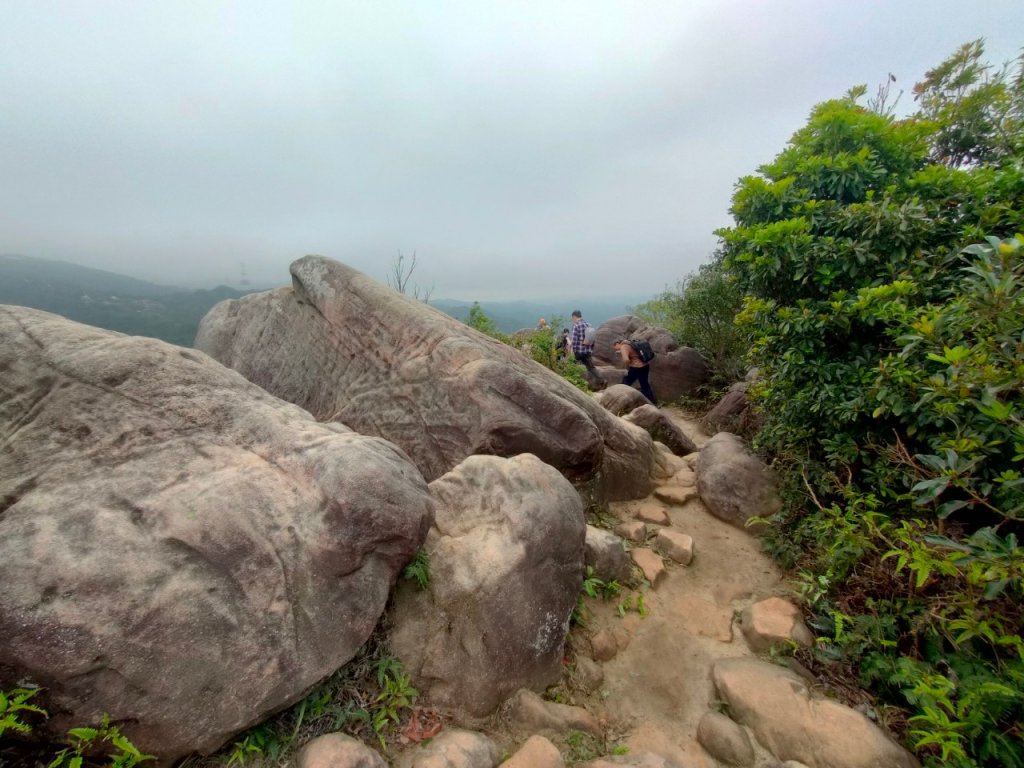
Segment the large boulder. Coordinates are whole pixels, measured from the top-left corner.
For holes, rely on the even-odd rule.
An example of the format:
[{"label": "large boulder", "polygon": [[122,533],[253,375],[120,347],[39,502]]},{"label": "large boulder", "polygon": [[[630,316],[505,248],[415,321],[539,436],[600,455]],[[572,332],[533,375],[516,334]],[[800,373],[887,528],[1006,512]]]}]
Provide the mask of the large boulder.
[{"label": "large boulder", "polygon": [[629,422],[644,429],[651,435],[653,439],[665,445],[675,454],[679,456],[685,456],[698,450],[696,445],[668,415],[665,411],[647,403],[636,408],[623,418]]},{"label": "large boulder", "polygon": [[591,481],[599,498],[613,500],[642,497],[652,489],[653,444],[643,430],[632,430],[562,378],[513,349],[422,303],[400,294],[349,267],[323,257],[307,256],[291,264],[293,286],[217,304],[201,322],[195,345],[274,394],[308,410],[321,421],[339,421],[365,434],[382,436],[403,448],[429,481],[447,473],[468,456],[478,454],[508,456],[531,452],[575,482]]},{"label": "large boulder", "polygon": [[[644,405],[649,405],[649,401],[637,388],[619,383],[612,383],[604,390],[594,395],[594,399],[605,408],[617,416],[622,416]],[[621,371],[619,377],[621,381]]]},{"label": "large boulder", "polygon": [[407,584],[397,591],[393,614],[392,648],[429,702],[477,716],[488,715],[515,690],[523,687],[541,690],[559,678],[569,620],[583,582],[585,522],[580,498],[564,477],[530,454],[507,459],[483,456],[470,457],[452,471],[429,484],[436,501],[436,521],[425,543],[430,559],[430,580],[424,591]]},{"label": "large boulder", "polygon": [[713,669],[713,681],[719,696],[734,719],[752,730],[761,744],[780,760],[796,760],[812,768],[917,768],[918,762],[909,752],[894,742],[877,726],[860,713],[836,701],[813,696],[803,678],[784,668],[754,659],[734,658],[717,661]]},{"label": "large boulder", "polygon": [[720,431],[734,431],[743,428],[749,405],[747,393],[749,386],[748,382],[743,381],[734,383],[713,408],[702,418],[702,425],[711,434]]},{"label": "large boulder", "polygon": [[668,330],[648,325],[635,315],[623,315],[608,320],[597,329],[594,351],[594,360],[602,377],[610,384],[620,383],[624,372],[620,357],[613,347],[614,342],[623,338],[640,338],[648,341],[656,355],[650,365],[649,381],[656,397],[662,402],[668,402],[695,391],[710,380],[711,370],[700,353],[689,347],[680,346]]},{"label": "large boulder", "polygon": [[[699,454],[696,468],[698,492],[707,509],[715,516],[739,528],[744,528],[750,517],[767,518],[781,510],[782,504],[777,491],[774,475],[764,462],[749,451],[741,438],[728,432],[719,432],[705,443]],[[760,532],[764,526],[756,525],[747,528],[752,532]]]},{"label": "large boulder", "polygon": [[383,439],[361,436],[338,424],[320,424],[302,409],[277,399],[199,352],[83,326],[50,314],[17,307],[0,308],[0,690],[27,681],[40,685],[51,717],[38,727],[43,736],[62,737],[68,727],[96,724],[107,714],[141,749],[168,761],[193,751],[210,753],[236,734],[290,704],[352,657],[377,624],[397,573],[420,547],[432,520],[433,503],[422,475],[401,451]]}]

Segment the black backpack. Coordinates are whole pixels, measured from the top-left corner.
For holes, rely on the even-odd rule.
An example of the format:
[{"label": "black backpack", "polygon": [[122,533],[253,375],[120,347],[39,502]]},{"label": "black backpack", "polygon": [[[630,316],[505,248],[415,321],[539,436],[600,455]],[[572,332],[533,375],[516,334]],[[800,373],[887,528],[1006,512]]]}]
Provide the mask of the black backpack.
[{"label": "black backpack", "polygon": [[647,340],[643,339],[630,339],[628,342],[637,354],[643,363],[649,363],[655,357],[655,353]]}]

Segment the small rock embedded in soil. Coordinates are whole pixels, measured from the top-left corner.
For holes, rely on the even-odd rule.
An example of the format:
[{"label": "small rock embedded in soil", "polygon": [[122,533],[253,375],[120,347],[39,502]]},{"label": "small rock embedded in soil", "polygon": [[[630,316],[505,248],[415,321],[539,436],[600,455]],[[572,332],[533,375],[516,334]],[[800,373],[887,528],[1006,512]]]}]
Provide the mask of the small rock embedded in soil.
[{"label": "small rock embedded in soil", "polygon": [[654,543],[655,547],[665,555],[674,561],[683,565],[689,565],[692,561],[694,554],[694,543],[691,536],[671,530],[663,529],[658,531]]},{"label": "small rock embedded in soil", "polygon": [[640,568],[643,573],[646,580],[651,584],[652,588],[657,586],[658,581],[663,578],[666,572],[664,562],[659,554],[650,549],[644,548],[638,548],[631,551],[631,556],[633,560]]}]

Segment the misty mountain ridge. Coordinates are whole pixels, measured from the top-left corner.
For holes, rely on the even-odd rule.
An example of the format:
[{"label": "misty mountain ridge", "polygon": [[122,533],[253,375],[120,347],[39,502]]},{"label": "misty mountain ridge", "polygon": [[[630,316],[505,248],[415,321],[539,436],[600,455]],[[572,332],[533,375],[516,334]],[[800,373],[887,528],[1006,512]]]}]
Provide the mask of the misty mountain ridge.
[{"label": "misty mountain ridge", "polygon": [[[15,304],[59,314],[75,321],[127,334],[152,337],[183,346],[192,346],[200,319],[217,303],[271,288],[263,287],[238,288],[222,285],[209,289],[198,289],[158,284],[116,273],[61,261],[14,255],[0,255],[0,304]],[[627,313],[630,307],[648,300],[649,296],[571,298],[552,300],[479,301],[480,306],[500,330],[507,333],[536,326],[542,316],[549,324],[560,316],[563,327],[569,325],[571,311],[579,308],[587,321],[596,326],[613,317]],[[474,301],[446,298],[429,301],[430,305],[464,322]]]}]

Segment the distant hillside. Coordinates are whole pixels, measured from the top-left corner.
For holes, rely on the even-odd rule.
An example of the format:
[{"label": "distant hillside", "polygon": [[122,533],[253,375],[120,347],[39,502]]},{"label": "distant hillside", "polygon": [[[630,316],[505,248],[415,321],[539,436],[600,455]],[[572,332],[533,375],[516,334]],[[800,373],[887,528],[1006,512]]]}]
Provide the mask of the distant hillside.
[{"label": "distant hillside", "polygon": [[[587,321],[596,327],[610,318],[629,313],[630,307],[649,300],[650,296],[627,297],[574,299],[538,302],[520,301],[509,301],[501,302],[481,301],[480,305],[485,314],[492,319],[502,332],[510,333],[523,328],[532,328],[537,325],[539,318],[544,317],[550,324],[556,315],[561,315],[563,328],[570,324],[570,313],[575,309],[580,309]],[[430,300],[432,306],[458,319],[465,321],[473,302],[450,299]]]},{"label": "distant hillside", "polygon": [[0,304],[15,304],[56,313],[75,321],[132,335],[148,336],[184,346],[192,346],[200,319],[217,303],[225,299],[243,296],[249,292],[222,286],[209,290],[198,290],[159,285],[113,273],[63,262],[16,256],[0,256]]},{"label": "distant hillside", "polygon": [[[160,285],[114,273],[59,261],[0,255],[0,304],[14,304],[49,311],[76,321],[132,335],[148,336],[184,346],[193,344],[199,321],[217,303],[225,299],[240,297],[253,291],[242,291],[225,286],[202,290]],[[528,301],[481,302],[482,309],[504,333],[535,327],[542,316],[550,323],[559,315],[563,326],[569,326],[571,310],[579,308],[590,323],[596,326],[613,317],[628,313],[630,307],[648,300],[647,296]],[[465,320],[473,302],[450,299],[430,301],[432,306],[460,320]]]}]

